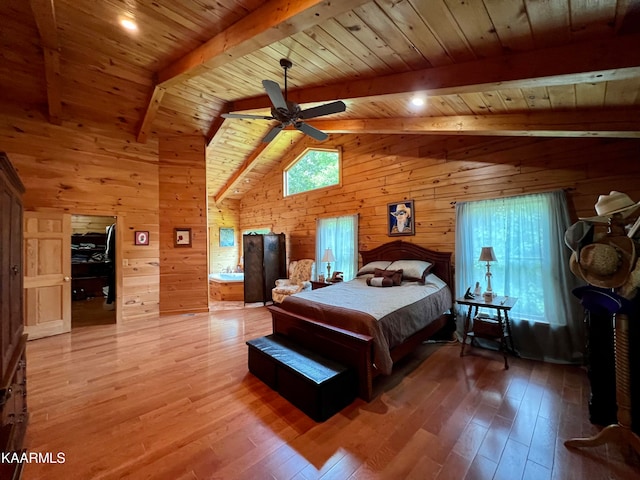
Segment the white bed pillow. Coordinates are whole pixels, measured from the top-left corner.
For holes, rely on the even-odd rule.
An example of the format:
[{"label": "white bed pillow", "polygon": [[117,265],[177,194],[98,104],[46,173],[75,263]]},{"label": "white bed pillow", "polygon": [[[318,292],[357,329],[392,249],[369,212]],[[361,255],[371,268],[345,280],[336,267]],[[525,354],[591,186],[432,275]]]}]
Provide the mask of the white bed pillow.
[{"label": "white bed pillow", "polygon": [[403,270],[403,280],[408,281],[416,281],[423,284],[425,283],[425,278],[434,265],[430,262],[418,260],[398,260],[391,263],[387,268],[387,270]]},{"label": "white bed pillow", "polygon": [[367,274],[374,274],[376,269],[385,270],[393,262],[389,261],[374,261],[365,265],[358,271],[356,276],[361,276]]}]

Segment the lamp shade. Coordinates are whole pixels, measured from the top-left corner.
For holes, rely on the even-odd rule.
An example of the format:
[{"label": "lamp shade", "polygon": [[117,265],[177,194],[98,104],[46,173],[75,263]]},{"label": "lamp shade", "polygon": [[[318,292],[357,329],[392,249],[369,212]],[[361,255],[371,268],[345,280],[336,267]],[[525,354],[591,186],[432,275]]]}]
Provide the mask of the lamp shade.
[{"label": "lamp shade", "polygon": [[325,251],[321,261],[324,262],[334,262],[335,260],[334,256],[331,249],[329,248],[328,247]]},{"label": "lamp shade", "polygon": [[493,247],[482,247],[480,256],[479,261],[487,261],[485,262],[497,261],[497,259],[493,250]]}]

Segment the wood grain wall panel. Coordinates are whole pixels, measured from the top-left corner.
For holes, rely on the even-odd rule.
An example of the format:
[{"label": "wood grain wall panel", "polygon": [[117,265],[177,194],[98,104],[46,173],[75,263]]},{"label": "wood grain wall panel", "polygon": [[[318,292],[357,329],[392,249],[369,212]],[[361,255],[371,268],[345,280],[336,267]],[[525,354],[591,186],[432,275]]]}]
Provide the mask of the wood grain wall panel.
[{"label": "wood grain wall panel", "polygon": [[106,228],[116,221],[113,217],[94,216],[78,215],[73,215],[71,218],[71,229],[74,234],[95,233],[106,233]]},{"label": "wood grain wall panel", "polygon": [[[206,145],[204,136],[184,136],[180,137],[161,137],[159,144],[159,203],[162,214],[160,218],[160,314],[172,313],[208,311],[208,265],[207,261],[208,241],[206,177]],[[174,242],[174,228],[191,228],[191,247],[175,247]]]},{"label": "wood grain wall panel", "polygon": [[[0,143],[18,170],[27,190],[24,198],[26,210],[50,210],[82,215],[118,216],[123,231],[119,233],[121,256],[117,271],[117,312],[119,320],[152,317],[158,313],[159,296],[158,185],[157,141],[145,145],[134,144],[133,137],[123,137],[111,131],[101,130],[90,126],[65,124],[58,126],[47,123],[43,115],[31,111],[16,116],[4,111],[0,121]],[[151,232],[150,246],[134,247],[134,230],[147,230]],[[145,284],[145,294],[141,297],[127,290],[127,285],[133,282]],[[137,268],[138,264],[145,264],[145,269]]]},{"label": "wood grain wall panel", "polygon": [[623,191],[636,200],[640,200],[640,166],[637,161],[640,141],[634,139],[516,138],[448,137],[363,135],[335,136],[323,143],[323,147],[343,147],[343,177],[341,186],[284,198],[282,194],[282,169],[294,158],[290,155],[283,158],[279,168],[275,169],[244,197],[241,204],[241,222],[244,229],[267,224],[291,237],[291,258],[313,257],[315,248],[315,219],[321,217],[359,213],[359,249],[367,249],[392,240],[387,234],[386,203],[411,199],[415,201],[416,235],[402,239],[443,251],[453,251],[455,243],[455,202],[493,198],[560,189],[566,190],[573,218],[595,215],[594,207],[599,195],[615,190]]}]

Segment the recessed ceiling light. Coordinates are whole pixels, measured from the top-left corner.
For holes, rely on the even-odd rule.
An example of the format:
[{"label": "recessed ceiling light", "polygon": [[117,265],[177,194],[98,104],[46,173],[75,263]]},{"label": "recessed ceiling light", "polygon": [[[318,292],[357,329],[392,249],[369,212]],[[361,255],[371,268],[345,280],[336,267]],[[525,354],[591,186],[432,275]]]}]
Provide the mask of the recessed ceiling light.
[{"label": "recessed ceiling light", "polygon": [[137,31],[138,27],[136,23],[133,19],[126,17],[127,18],[124,17],[120,19],[120,22],[121,26],[127,30],[132,31]]},{"label": "recessed ceiling light", "polygon": [[420,96],[415,96],[411,99],[411,103],[415,106],[423,106],[425,103],[425,101],[424,97]]}]

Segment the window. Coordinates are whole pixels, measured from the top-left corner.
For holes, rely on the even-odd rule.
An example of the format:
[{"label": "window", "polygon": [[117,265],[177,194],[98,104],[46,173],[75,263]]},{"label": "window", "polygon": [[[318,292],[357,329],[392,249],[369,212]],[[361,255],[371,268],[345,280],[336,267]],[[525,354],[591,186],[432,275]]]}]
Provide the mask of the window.
[{"label": "window", "polygon": [[[517,331],[513,334],[516,345],[526,357],[537,358],[534,354],[526,355],[522,351],[528,348],[542,352],[543,358],[561,361],[571,361],[580,343],[578,336],[582,323],[582,317],[570,291],[577,282],[569,270],[570,251],[564,244],[564,233],[569,226],[569,215],[563,191],[553,192],[482,201],[456,203],[456,291],[463,292],[479,280],[482,290],[486,288],[486,263],[478,261],[483,246],[493,246],[497,261],[491,264],[491,281],[493,291],[498,295],[506,295],[519,298],[509,315],[516,327],[520,324],[521,339]],[[518,341],[526,336],[528,342]]]},{"label": "window", "polygon": [[331,248],[335,258],[335,262],[331,266],[331,272],[338,271],[343,272],[343,277],[345,281],[349,280],[354,278],[357,272],[358,262],[358,215],[340,216],[339,217],[325,218],[318,219],[316,223],[316,274],[322,274],[326,275],[326,263],[321,262],[324,253],[327,248]]},{"label": "window", "polygon": [[340,150],[308,149],[286,168],[284,172],[284,195],[287,196],[340,184]]}]

